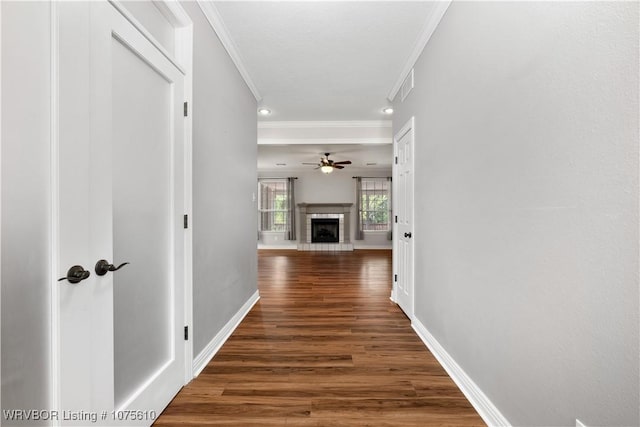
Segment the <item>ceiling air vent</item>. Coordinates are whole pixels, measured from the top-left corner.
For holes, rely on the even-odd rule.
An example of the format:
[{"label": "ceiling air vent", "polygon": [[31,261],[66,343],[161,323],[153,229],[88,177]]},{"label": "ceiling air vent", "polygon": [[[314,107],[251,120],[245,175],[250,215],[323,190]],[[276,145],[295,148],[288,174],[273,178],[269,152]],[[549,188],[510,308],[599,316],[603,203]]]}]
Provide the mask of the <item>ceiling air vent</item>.
[{"label": "ceiling air vent", "polygon": [[405,79],[402,85],[401,90],[401,101],[404,101],[407,96],[414,86],[414,69],[411,69],[411,70]]}]

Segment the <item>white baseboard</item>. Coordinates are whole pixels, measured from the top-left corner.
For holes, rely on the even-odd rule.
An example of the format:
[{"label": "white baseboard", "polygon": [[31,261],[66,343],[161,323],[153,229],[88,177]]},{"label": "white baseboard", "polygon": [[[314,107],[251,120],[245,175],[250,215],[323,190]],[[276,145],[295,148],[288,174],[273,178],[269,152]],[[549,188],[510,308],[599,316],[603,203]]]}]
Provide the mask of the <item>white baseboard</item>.
[{"label": "white baseboard", "polygon": [[392,250],[392,246],[390,242],[388,245],[362,245],[354,244],[354,249],[357,250]]},{"label": "white baseboard", "polygon": [[414,318],[412,322],[412,327],[431,352],[453,380],[470,402],[485,422],[490,426],[512,426],[509,422],[475,383],[447,352],[419,320]]},{"label": "white baseboard", "polygon": [[297,249],[297,245],[296,243],[290,244],[266,244],[258,243],[257,249],[270,249],[268,250],[274,249],[293,250]]},{"label": "white baseboard", "polygon": [[194,378],[197,377],[222,346],[259,299],[259,293],[257,290],[238,311],[214,337],[200,353],[193,359],[193,370]]}]

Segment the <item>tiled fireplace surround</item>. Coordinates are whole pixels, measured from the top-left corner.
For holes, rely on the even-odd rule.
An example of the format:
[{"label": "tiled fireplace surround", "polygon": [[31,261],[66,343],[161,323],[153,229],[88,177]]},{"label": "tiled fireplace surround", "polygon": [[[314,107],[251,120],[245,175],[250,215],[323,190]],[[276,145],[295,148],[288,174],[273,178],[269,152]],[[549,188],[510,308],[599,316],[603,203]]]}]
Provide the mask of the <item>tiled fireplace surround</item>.
[{"label": "tiled fireplace surround", "polygon": [[[352,203],[298,203],[299,211],[300,237],[298,245],[298,250],[303,251],[353,251],[353,245],[350,241],[350,220]],[[311,243],[311,220],[315,218],[322,218],[339,219],[339,243]]]}]

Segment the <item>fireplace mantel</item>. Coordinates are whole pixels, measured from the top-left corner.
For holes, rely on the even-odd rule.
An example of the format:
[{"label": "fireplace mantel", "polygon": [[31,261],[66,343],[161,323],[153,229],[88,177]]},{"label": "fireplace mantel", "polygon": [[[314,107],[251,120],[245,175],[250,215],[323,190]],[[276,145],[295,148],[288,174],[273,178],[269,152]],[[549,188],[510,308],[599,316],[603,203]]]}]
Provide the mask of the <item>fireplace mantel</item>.
[{"label": "fireplace mantel", "polygon": [[[350,241],[350,220],[352,203],[297,203],[299,210],[300,235],[298,249],[303,250],[337,251],[353,251],[353,245]],[[311,227],[310,223],[312,218],[334,218],[339,219],[340,229],[340,243],[311,243]]]},{"label": "fireplace mantel", "polygon": [[353,203],[299,203],[298,206],[302,212],[303,208],[306,213],[346,213],[350,212]]}]

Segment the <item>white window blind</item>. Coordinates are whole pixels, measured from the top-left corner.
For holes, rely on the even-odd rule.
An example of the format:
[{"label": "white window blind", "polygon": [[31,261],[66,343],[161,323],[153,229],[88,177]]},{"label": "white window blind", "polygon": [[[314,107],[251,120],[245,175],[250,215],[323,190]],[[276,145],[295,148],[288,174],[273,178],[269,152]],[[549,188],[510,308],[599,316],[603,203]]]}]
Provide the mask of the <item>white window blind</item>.
[{"label": "white window blind", "polygon": [[360,214],[361,226],[363,231],[388,231],[390,228],[390,222],[391,196],[390,191],[391,181],[387,178],[362,178],[361,183],[362,183],[360,207]]},{"label": "white window blind", "polygon": [[258,186],[259,202],[259,227],[260,231],[287,231],[289,222],[289,199],[287,179],[261,179]]}]

